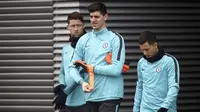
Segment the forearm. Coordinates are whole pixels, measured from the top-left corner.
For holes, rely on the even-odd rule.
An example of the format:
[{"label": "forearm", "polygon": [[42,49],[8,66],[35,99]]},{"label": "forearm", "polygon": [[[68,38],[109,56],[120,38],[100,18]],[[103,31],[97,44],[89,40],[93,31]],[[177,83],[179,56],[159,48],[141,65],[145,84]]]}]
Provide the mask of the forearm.
[{"label": "forearm", "polygon": [[142,86],[138,83],[140,82],[137,82],[136,91],[134,99],[134,103],[133,110],[135,112],[139,112],[140,110],[140,106],[142,98]]},{"label": "forearm", "polygon": [[112,76],[117,76],[121,75],[122,72],[123,62],[114,62],[116,63],[112,63],[111,65],[102,66],[96,65],[94,68],[94,73],[103,75]]},{"label": "forearm", "polygon": [[64,92],[67,96],[68,95],[74,91],[74,88],[75,90],[78,85],[79,84],[74,81],[75,82],[70,85],[68,85],[64,88]]},{"label": "forearm", "polygon": [[69,66],[69,71],[68,72],[71,77],[72,77],[75,82],[79,84],[84,81],[79,72],[77,68],[72,65],[73,66]]},{"label": "forearm", "polygon": [[65,76],[63,64],[62,62],[61,65],[59,76],[59,84],[61,84],[65,85]]},{"label": "forearm", "polygon": [[174,87],[169,88],[169,90],[165,99],[161,106],[162,107],[163,107],[167,109],[170,107],[174,100],[176,100],[178,95],[179,88],[176,86],[172,86]]}]

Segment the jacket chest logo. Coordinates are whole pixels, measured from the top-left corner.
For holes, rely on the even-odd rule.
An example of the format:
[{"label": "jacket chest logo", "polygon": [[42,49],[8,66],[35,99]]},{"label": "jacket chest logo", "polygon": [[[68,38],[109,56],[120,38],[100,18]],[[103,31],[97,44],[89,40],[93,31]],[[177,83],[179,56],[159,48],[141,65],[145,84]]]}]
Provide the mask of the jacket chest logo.
[{"label": "jacket chest logo", "polygon": [[106,42],[105,41],[102,45],[102,46],[104,49],[108,48],[108,43]]},{"label": "jacket chest logo", "polygon": [[158,73],[162,71],[162,68],[161,67],[157,67],[156,70],[157,74]]}]

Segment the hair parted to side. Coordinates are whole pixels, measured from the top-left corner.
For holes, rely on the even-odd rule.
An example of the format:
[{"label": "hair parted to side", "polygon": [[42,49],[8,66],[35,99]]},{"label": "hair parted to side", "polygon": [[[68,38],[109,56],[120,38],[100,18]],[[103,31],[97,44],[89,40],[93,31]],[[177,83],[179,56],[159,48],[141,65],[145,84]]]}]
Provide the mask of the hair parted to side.
[{"label": "hair parted to side", "polygon": [[141,33],[138,39],[140,45],[141,45],[147,42],[150,46],[151,45],[155,43],[156,42],[157,42],[156,36],[150,31],[145,31]]},{"label": "hair parted to side", "polygon": [[100,2],[95,2],[97,3],[94,3],[88,6],[88,9],[89,13],[97,11],[101,11],[99,12],[103,15],[107,14],[107,9],[106,5]]},{"label": "hair parted to side", "polygon": [[68,15],[67,23],[69,24],[70,20],[80,20],[83,24],[84,20],[82,14],[78,12],[72,12],[72,13]]}]

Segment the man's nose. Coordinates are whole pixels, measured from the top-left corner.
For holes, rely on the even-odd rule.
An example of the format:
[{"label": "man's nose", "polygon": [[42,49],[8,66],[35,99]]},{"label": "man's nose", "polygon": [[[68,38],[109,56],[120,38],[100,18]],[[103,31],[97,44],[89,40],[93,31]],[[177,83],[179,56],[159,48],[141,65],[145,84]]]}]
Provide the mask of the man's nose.
[{"label": "man's nose", "polygon": [[74,29],[77,30],[78,30],[78,26],[76,25]]},{"label": "man's nose", "polygon": [[142,52],[144,53],[142,54],[147,55],[147,52],[145,51]]}]

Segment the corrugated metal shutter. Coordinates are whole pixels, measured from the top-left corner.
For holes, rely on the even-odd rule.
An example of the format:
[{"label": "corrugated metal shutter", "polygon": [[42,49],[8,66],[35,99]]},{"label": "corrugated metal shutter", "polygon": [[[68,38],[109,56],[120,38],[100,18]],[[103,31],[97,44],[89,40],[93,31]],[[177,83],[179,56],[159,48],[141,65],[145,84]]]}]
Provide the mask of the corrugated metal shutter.
[{"label": "corrugated metal shutter", "polygon": [[53,33],[53,13],[52,0],[1,0],[0,3],[0,112],[47,112],[53,111],[52,101],[53,97],[52,89],[53,83]]},{"label": "corrugated metal shutter", "polygon": [[58,0],[54,0],[54,4],[53,6],[54,10],[53,15],[54,13],[54,17],[53,19],[54,23],[53,28],[54,26],[54,33],[53,31],[54,37],[53,42],[54,40],[54,44],[53,46],[54,50],[53,52],[55,57],[53,59],[55,63],[54,64],[54,72],[55,78],[54,76],[55,85],[54,85],[55,87],[58,83],[58,76],[60,71],[60,67],[62,59],[62,49],[64,45],[66,45],[69,41],[69,30],[67,30],[67,18],[69,14],[75,11],[78,11],[79,13],[79,2],[74,1]]},{"label": "corrugated metal shutter", "polygon": [[[136,78],[137,80],[136,69],[136,64],[140,57],[142,56],[138,46],[137,39],[139,33],[145,30],[149,30],[155,32],[159,40],[161,45],[165,47],[167,52],[175,56],[179,60],[181,71],[181,88],[178,100],[178,111],[183,112],[200,112],[200,90],[198,86],[200,86],[200,74],[199,76],[200,68],[200,49],[199,51],[200,45],[200,32],[200,2],[149,2],[145,1],[125,2],[121,2],[103,2],[108,6],[108,10],[109,18],[107,22],[109,28],[120,33],[124,37],[126,46],[126,60],[131,61],[131,69],[128,73],[124,74],[125,86],[125,96],[120,109],[120,112],[131,112],[133,104],[133,99],[135,92]],[[93,2],[80,2],[81,9],[80,10],[85,16],[87,29],[91,29],[89,22],[89,14],[86,7]]]}]

